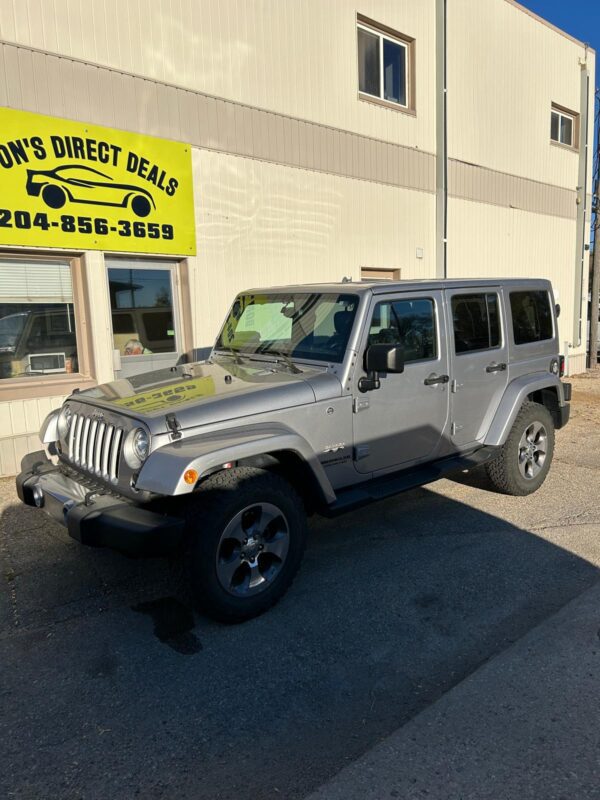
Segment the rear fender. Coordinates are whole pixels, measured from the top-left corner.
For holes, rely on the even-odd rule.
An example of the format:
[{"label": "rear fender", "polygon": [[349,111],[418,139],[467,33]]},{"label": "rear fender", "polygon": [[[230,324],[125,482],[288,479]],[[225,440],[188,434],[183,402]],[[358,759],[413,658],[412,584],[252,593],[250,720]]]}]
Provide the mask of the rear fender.
[{"label": "rear fender", "polygon": [[531,375],[523,376],[514,380],[508,385],[485,438],[483,444],[493,446],[502,446],[506,440],[522,405],[531,394],[549,389],[556,393],[559,407],[565,406],[565,402],[562,385],[558,377],[549,373],[538,373]]},{"label": "rear fender", "polygon": [[267,454],[276,454],[283,451],[295,453],[310,469],[325,503],[330,504],[335,501],[336,495],[324,470],[308,442],[300,435],[283,425],[275,424],[264,424],[238,427],[182,439],[160,448],[152,453],[141,470],[136,485],[137,489],[170,496],[188,494],[194,491],[196,485],[185,483],[184,476],[186,471],[192,469],[198,473],[199,479],[213,472],[224,464]]}]

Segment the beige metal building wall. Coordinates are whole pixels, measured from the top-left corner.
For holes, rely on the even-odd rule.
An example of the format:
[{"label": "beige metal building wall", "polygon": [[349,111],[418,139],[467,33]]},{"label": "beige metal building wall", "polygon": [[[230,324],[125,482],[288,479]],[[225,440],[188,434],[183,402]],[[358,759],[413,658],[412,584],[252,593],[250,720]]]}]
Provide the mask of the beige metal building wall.
[{"label": "beige metal building wall", "polygon": [[[0,0],[0,39],[111,67],[116,70],[141,75],[159,83],[168,83],[241,103],[433,153],[435,149],[435,5],[434,0],[364,0],[357,4],[354,0],[196,0],[192,2],[111,0]],[[357,100],[356,12],[372,18],[416,40],[417,116],[410,116]]]},{"label": "beige metal building wall", "polygon": [[[578,259],[577,216],[585,204],[588,211],[584,241],[589,245],[593,130],[594,52],[525,11],[511,0],[452,0],[448,4],[448,153],[449,157],[448,276],[489,275],[550,277],[561,306],[560,339],[570,359],[570,373],[585,370],[585,342],[572,336],[582,303],[585,315],[587,304],[587,268],[584,272],[579,296],[576,286],[576,273],[582,269]],[[550,116],[553,103],[583,116],[586,110],[582,105],[582,68],[587,68],[591,76],[588,126],[587,197],[580,182],[580,168],[586,157],[584,140],[574,149],[550,141]],[[581,327],[585,337],[585,319]]]},{"label": "beige metal building wall", "polygon": [[[578,152],[550,142],[550,106],[553,102],[579,113],[580,107],[580,62],[586,58],[585,47],[506,0],[451,0],[448,4],[448,93],[449,97],[448,140],[450,158],[486,167],[492,170],[576,191]],[[587,56],[593,72],[594,53],[588,50]]]},{"label": "beige metal building wall", "polygon": [[[435,196],[430,192],[409,190],[378,183],[288,167],[196,149],[193,154],[196,184],[202,187],[202,198],[197,208],[200,245],[192,272],[194,325],[199,342],[211,342],[232,297],[232,286],[242,283],[245,287],[313,281],[340,280],[344,275],[360,280],[360,266],[402,268],[402,277],[424,278],[433,275],[435,250],[434,234]],[[423,249],[423,258],[416,258],[417,246]]]}]

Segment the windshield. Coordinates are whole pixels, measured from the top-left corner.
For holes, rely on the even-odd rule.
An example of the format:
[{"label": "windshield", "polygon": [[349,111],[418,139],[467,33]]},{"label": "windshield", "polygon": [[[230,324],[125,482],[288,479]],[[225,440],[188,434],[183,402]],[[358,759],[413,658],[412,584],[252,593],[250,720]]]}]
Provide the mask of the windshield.
[{"label": "windshield", "polygon": [[269,354],[286,356],[290,358],[342,362],[358,305],[358,296],[349,294],[319,293],[244,294],[237,297],[218,338],[216,347],[246,354]]},{"label": "windshield", "polygon": [[23,330],[27,316],[27,312],[23,313],[11,314],[0,318],[0,350],[14,350],[19,337]]}]

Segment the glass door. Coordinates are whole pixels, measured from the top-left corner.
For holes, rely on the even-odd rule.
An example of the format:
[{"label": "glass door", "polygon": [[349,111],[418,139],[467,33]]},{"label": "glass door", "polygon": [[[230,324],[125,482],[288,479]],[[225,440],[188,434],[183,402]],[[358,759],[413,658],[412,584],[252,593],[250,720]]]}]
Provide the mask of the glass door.
[{"label": "glass door", "polygon": [[152,262],[140,260],[120,260],[107,260],[108,279],[111,308],[113,347],[119,353],[115,363],[120,362],[121,369],[116,371],[116,377],[121,378],[172,366],[177,362],[180,354],[181,340],[175,282],[176,263]]}]

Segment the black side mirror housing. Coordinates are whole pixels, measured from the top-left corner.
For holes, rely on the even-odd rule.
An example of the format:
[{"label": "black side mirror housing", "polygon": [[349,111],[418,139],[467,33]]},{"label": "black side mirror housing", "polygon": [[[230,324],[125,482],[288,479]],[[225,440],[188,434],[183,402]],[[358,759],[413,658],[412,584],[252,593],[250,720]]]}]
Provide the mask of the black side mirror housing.
[{"label": "black side mirror housing", "polygon": [[557,303],[555,306],[555,310],[556,318],[558,318],[559,317],[561,312],[561,308],[560,304]]},{"label": "black side mirror housing", "polygon": [[404,370],[404,359],[402,347],[392,344],[379,343],[371,345],[366,349],[364,359],[364,367],[368,377],[360,378],[358,387],[361,392],[369,391],[380,388],[379,373],[402,373]]},{"label": "black side mirror housing", "polygon": [[382,343],[369,345],[365,353],[365,369],[367,372],[400,373],[404,372],[404,360],[402,348],[397,345]]}]

